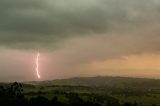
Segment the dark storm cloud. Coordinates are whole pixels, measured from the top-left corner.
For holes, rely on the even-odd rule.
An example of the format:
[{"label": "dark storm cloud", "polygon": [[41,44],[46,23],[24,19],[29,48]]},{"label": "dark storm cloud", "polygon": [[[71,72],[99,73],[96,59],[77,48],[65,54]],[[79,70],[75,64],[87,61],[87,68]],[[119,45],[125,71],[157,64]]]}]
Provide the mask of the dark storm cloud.
[{"label": "dark storm cloud", "polygon": [[125,32],[126,28],[130,27],[130,29],[137,27],[140,24],[146,23],[147,21],[158,20],[159,22],[159,9],[160,11],[159,4],[160,4],[158,0],[140,0],[142,1],[136,0],[78,0],[66,0],[68,1],[62,0],[1,0],[0,3],[0,42],[2,46],[5,46],[19,48],[39,48],[41,45],[43,49],[44,48],[50,46],[50,44],[55,44],[62,40],[64,40],[69,37],[77,36],[90,35],[91,33],[96,34],[103,33],[107,33],[107,31],[112,30],[117,27],[125,27],[120,30]]},{"label": "dark storm cloud", "polygon": [[1,33],[0,42],[3,44],[23,43],[27,45],[27,43],[45,43],[57,41],[57,40],[66,38],[67,37],[76,34],[91,32],[100,32],[104,30],[106,26],[104,11],[102,10],[98,7],[97,8],[96,3],[93,7],[89,5],[93,2],[88,3],[85,7],[85,2],[80,3],[80,5],[74,1],[70,0],[68,1],[48,0],[42,1],[44,0],[26,0],[28,1],[20,0],[12,0],[14,1],[6,0],[1,0],[0,3],[0,14],[1,12],[0,19],[0,35]]}]

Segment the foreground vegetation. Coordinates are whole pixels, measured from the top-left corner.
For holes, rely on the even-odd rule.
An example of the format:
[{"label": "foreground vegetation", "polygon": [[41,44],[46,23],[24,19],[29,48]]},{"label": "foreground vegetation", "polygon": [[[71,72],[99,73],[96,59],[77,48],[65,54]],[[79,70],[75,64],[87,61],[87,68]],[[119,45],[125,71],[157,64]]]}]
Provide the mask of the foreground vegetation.
[{"label": "foreground vegetation", "polygon": [[12,84],[1,84],[0,91],[0,106],[12,106],[16,105],[27,106],[38,106],[36,105],[43,106],[76,106],[74,105],[83,106],[160,106],[160,80],[144,79],[127,78],[115,77],[96,77],[92,78],[74,78],[66,80],[44,81],[46,82],[26,82],[22,84],[16,82]]}]

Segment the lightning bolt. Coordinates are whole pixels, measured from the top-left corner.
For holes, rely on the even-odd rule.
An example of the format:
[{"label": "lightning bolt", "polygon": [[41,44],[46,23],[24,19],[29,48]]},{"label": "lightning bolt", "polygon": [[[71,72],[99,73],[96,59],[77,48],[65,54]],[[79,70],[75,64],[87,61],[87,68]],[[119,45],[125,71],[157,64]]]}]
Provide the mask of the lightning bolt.
[{"label": "lightning bolt", "polygon": [[40,79],[39,68],[39,61],[40,53],[37,53],[36,58],[36,72],[38,79]]}]

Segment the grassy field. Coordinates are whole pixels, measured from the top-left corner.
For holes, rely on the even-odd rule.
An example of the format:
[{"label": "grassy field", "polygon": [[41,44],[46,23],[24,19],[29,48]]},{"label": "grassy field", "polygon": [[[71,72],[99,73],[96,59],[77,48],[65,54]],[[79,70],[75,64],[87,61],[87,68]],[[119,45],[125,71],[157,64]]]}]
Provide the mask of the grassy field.
[{"label": "grassy field", "polygon": [[25,97],[29,99],[35,97],[39,96],[43,96],[49,99],[50,100],[54,97],[56,96],[60,102],[66,103],[69,101],[68,96],[69,95],[78,95],[82,100],[86,101],[94,99],[98,103],[105,106],[105,102],[108,102],[108,99],[112,98],[113,99],[118,100],[119,104],[123,104],[127,102],[134,103],[132,104],[137,103],[137,106],[150,106],[155,105],[160,106],[160,80],[150,79],[135,78],[119,77],[88,77],[86,78],[75,78],[60,80],[49,81],[35,82],[26,82],[25,81],[23,95],[24,93]]}]

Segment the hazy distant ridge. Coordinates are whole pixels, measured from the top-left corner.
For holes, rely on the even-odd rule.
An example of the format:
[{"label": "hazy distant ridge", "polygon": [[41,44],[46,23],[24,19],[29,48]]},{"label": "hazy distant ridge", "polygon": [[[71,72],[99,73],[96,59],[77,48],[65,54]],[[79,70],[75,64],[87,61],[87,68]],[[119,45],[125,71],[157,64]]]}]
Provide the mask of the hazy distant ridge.
[{"label": "hazy distant ridge", "polygon": [[38,85],[49,86],[54,85],[58,85],[60,86],[64,85],[73,86],[84,86],[99,87],[99,86],[102,87],[119,87],[117,88],[122,87],[143,88],[150,88],[159,89],[160,87],[160,80],[158,79],[153,79],[137,78],[121,77],[110,77],[106,76],[108,77],[81,77],[65,79],[61,79],[48,81],[42,81],[38,82],[34,81],[32,82],[28,82],[29,84]]}]

